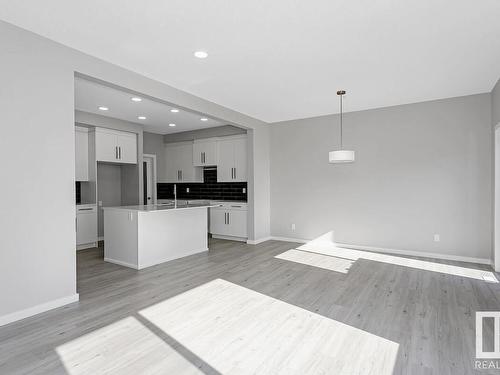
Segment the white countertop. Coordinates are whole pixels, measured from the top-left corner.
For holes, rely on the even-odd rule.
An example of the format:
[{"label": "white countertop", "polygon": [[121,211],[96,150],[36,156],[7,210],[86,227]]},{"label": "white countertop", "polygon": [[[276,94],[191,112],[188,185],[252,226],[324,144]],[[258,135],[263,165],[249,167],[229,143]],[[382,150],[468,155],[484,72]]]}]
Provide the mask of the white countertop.
[{"label": "white countertop", "polygon": [[204,208],[217,207],[221,205],[217,204],[200,204],[192,203],[190,204],[178,204],[176,208],[174,205],[135,205],[127,206],[107,207],[103,207],[104,210],[126,210],[130,211],[151,212],[157,211],[178,210]]}]

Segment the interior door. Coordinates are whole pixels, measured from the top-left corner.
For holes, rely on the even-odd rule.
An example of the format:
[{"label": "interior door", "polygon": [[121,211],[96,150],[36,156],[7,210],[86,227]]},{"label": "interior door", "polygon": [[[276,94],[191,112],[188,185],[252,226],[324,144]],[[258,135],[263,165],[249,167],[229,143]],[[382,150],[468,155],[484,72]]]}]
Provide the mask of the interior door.
[{"label": "interior door", "polygon": [[217,143],[218,163],[217,166],[217,182],[233,182],[234,154],[234,142],[233,138],[228,140],[219,140]]},{"label": "interior door", "polygon": [[144,157],[143,166],[143,193],[144,195],[143,200],[144,204],[148,205],[151,204],[155,204],[154,183],[154,179],[153,162],[150,157]]}]

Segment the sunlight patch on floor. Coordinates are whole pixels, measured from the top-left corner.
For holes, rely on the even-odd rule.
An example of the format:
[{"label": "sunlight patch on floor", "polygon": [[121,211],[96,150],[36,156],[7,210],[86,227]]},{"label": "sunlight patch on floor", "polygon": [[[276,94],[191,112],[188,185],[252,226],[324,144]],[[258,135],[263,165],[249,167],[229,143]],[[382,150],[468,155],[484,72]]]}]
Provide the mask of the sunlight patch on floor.
[{"label": "sunlight patch on floor", "polygon": [[203,372],[182,356],[164,341],[133,317],[128,317],[57,347],[56,351],[66,370],[69,375],[108,374],[122,375],[127,374],[180,374],[182,369],[182,374],[203,374]]},{"label": "sunlight patch on floor", "polygon": [[345,259],[333,256],[321,254],[313,252],[303,251],[295,249],[291,249],[274,257],[276,258],[289,261],[333,271],[344,273],[347,273],[354,262],[354,260]]},{"label": "sunlight patch on floor", "polygon": [[369,374],[387,375],[392,374],[399,347],[397,343],[243,287],[221,279],[216,279],[201,286],[142,310],[138,313],[173,338],[217,371],[223,374]]},{"label": "sunlight patch on floor", "polygon": [[338,257],[348,259],[355,261],[359,259],[369,260],[422,270],[436,272],[456,276],[471,278],[487,282],[498,283],[498,280],[493,272],[471,268],[451,265],[429,261],[419,260],[384,254],[338,247],[333,243],[326,241],[313,241],[297,248],[297,250],[300,250],[332,257]]}]

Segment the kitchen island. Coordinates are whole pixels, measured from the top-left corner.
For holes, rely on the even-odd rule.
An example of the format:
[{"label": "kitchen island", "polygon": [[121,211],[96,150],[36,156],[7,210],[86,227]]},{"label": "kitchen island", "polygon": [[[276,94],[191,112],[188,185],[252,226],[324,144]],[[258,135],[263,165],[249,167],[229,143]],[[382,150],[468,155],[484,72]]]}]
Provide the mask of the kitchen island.
[{"label": "kitchen island", "polygon": [[185,204],[179,205],[146,205],[111,207],[104,208],[104,260],[113,263],[137,269],[141,269],[175,259],[201,252],[208,251],[208,237],[207,215],[208,208],[217,206],[208,204]]}]

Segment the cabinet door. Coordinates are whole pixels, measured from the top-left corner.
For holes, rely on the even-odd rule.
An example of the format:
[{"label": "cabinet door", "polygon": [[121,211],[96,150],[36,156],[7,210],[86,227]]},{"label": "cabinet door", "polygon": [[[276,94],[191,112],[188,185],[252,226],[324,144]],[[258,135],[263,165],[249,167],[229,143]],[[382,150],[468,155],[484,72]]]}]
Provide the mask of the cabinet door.
[{"label": "cabinet door", "polygon": [[205,165],[204,158],[204,154],[206,147],[205,143],[199,142],[195,142],[193,145],[193,165],[196,166],[203,166]]},{"label": "cabinet door", "polygon": [[247,237],[247,211],[241,210],[228,210],[228,223],[229,231],[228,235],[238,237]]},{"label": "cabinet door", "polygon": [[137,164],[137,138],[135,134],[125,134],[117,136],[117,144],[119,148],[119,161],[122,163]]},{"label": "cabinet door", "polygon": [[222,139],[217,142],[217,155],[218,159],[217,166],[217,182],[233,182],[234,154],[234,139],[228,139],[226,140]]},{"label": "cabinet door", "polygon": [[75,130],[75,181],[88,181],[89,158],[88,157],[88,132],[86,131]]},{"label": "cabinet door", "polygon": [[217,165],[217,145],[215,140],[209,140],[211,141],[204,142],[203,157],[204,161],[204,165],[211,166]]},{"label": "cabinet door", "polygon": [[95,242],[97,242],[97,214],[95,210],[86,213],[77,213],[77,228],[76,239],[77,245],[85,244]]},{"label": "cabinet door", "polygon": [[179,182],[180,171],[179,164],[179,157],[178,146],[168,145],[166,147],[166,151],[165,155],[166,159],[166,178],[167,182],[172,183]]},{"label": "cabinet door", "polygon": [[118,155],[117,136],[115,133],[111,133],[106,132],[96,131],[95,137],[96,145],[96,161],[114,162],[118,162]]},{"label": "cabinet door", "polygon": [[192,142],[187,144],[182,144],[179,148],[178,153],[179,151],[179,168],[181,171],[181,182],[202,182],[202,168],[193,166],[193,146]]},{"label": "cabinet door", "polygon": [[239,182],[247,182],[247,142],[246,138],[240,138],[238,139],[234,139],[234,166],[233,177],[232,181]]},{"label": "cabinet door", "polygon": [[224,235],[228,235],[227,215],[227,211],[221,208],[210,208],[210,225],[209,232],[212,234]]},{"label": "cabinet door", "polygon": [[209,140],[195,141],[193,145],[193,166],[208,166],[217,165],[216,150],[216,139],[211,139]]}]

